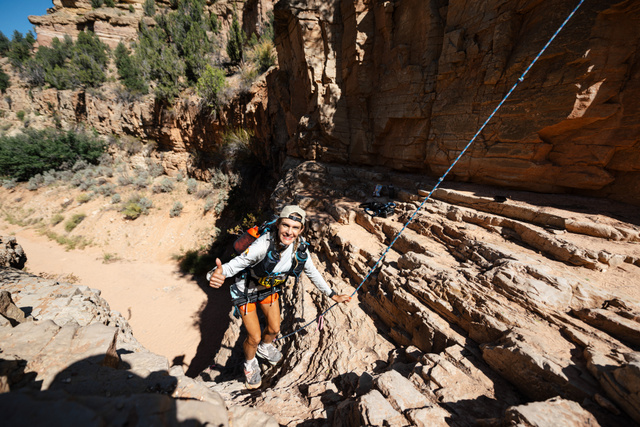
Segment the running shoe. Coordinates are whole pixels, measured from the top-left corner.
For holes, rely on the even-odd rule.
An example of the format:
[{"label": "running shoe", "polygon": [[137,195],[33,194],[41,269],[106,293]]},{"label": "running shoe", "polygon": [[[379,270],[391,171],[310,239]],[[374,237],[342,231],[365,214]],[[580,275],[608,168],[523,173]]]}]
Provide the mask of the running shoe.
[{"label": "running shoe", "polygon": [[265,344],[261,342],[258,346],[257,351],[257,355],[262,358],[266,360],[273,365],[276,365],[282,358],[282,353],[272,344]]},{"label": "running shoe", "polygon": [[251,365],[250,369],[247,369],[246,364],[244,369],[245,379],[245,384],[248,389],[255,389],[261,386],[261,371],[257,359],[254,359]]}]

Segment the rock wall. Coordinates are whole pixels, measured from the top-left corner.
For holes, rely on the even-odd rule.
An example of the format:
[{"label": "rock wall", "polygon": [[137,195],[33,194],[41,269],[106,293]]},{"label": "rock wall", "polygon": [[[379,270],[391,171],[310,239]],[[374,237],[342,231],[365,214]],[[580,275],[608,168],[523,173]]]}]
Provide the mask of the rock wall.
[{"label": "rock wall", "polygon": [[[385,167],[437,176],[445,171],[578,2],[556,2],[553,6],[538,0],[507,2],[500,0],[441,0],[367,1],[361,0],[303,1],[283,0],[276,4],[276,39],[280,68],[270,94],[276,142],[287,147],[287,154],[306,159]],[[453,170],[450,178],[546,192],[571,192],[602,196],[639,204],[640,176],[639,114],[635,99],[639,96],[638,55],[640,5],[635,1],[585,2]]]}]

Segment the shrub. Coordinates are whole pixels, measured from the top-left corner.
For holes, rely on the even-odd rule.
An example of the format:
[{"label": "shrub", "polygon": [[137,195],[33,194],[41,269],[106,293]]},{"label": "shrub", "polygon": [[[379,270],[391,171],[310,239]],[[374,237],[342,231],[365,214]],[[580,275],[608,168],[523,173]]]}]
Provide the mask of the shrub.
[{"label": "shrub", "polygon": [[23,110],[19,110],[16,114],[17,118],[21,121],[23,121],[25,117],[25,112]]},{"label": "shrub", "polygon": [[35,40],[35,36],[29,31],[26,36],[14,29],[12,40],[10,44],[10,48],[7,55],[11,63],[15,68],[22,69],[24,63],[31,57],[31,53]]},{"label": "shrub", "polygon": [[99,186],[96,190],[98,193],[106,197],[109,196],[114,195],[115,189],[116,188],[115,184],[110,183],[106,183],[106,184]]},{"label": "shrub", "polygon": [[153,17],[155,14],[155,1],[153,0],[145,0],[143,4],[143,11],[145,15],[146,16]]},{"label": "shrub", "polygon": [[211,190],[208,188],[204,188],[197,191],[196,196],[199,199],[204,199],[210,196],[211,194]]},{"label": "shrub", "polygon": [[224,198],[220,198],[216,204],[215,208],[214,209],[215,214],[219,216],[223,211],[226,205],[226,199]]},{"label": "shrub", "polygon": [[183,209],[183,205],[181,202],[177,201],[176,201],[170,210],[170,217],[176,217],[180,215]]},{"label": "shrub", "polygon": [[160,176],[164,174],[165,171],[163,166],[159,163],[151,163],[153,164],[149,165],[148,172],[151,176],[151,177],[155,178]]},{"label": "shrub", "polygon": [[11,189],[15,188],[16,184],[16,180],[15,178],[13,179],[4,180],[2,184],[5,189]]},{"label": "shrub", "polygon": [[91,200],[91,196],[87,193],[82,193],[76,198],[77,202],[81,204],[86,203]]},{"label": "shrub", "polygon": [[85,191],[92,187],[96,185],[96,180],[92,178],[88,179],[86,179],[82,181],[78,187],[80,190]]},{"label": "shrub", "polygon": [[73,214],[72,218],[65,223],[65,231],[70,232],[78,226],[86,217],[87,216],[83,213]]},{"label": "shrub", "polygon": [[[138,94],[144,94],[148,93],[148,87],[143,78],[140,65],[135,56],[130,55],[129,51],[121,41],[117,46],[114,53],[115,61],[118,72],[123,84],[127,90],[127,94],[129,98],[134,98]],[[121,98],[125,98],[122,94]]]},{"label": "shrub", "polygon": [[160,183],[160,184],[154,186],[153,188],[153,192],[155,193],[159,193],[161,192],[165,193],[169,193],[174,190],[174,185],[172,181],[168,178],[164,178]]},{"label": "shrub", "polygon": [[113,204],[116,204],[121,202],[121,195],[117,193],[115,195],[114,193],[111,199],[111,203]]},{"label": "shrub", "polygon": [[134,9],[133,5],[129,5],[129,12],[131,13],[135,13],[135,7]]},{"label": "shrub", "polygon": [[5,93],[7,88],[10,86],[10,79],[8,75],[1,69],[0,70],[0,91],[1,93]]},{"label": "shrub", "polygon": [[148,185],[148,175],[146,174],[142,174],[140,175],[134,179],[133,184],[136,189],[140,190],[145,189]]},{"label": "shrub", "polygon": [[97,139],[84,133],[66,132],[51,129],[43,130],[36,130],[28,129],[23,133],[12,137],[0,136],[0,169],[7,176],[22,180],[26,180],[40,173],[51,170],[65,169],[78,160],[83,159],[88,162],[95,163],[100,155],[105,151],[105,145]]},{"label": "shrub", "polygon": [[64,220],[64,216],[61,214],[55,214],[51,219],[51,225],[54,226],[55,226],[60,223]]},{"label": "shrub", "polygon": [[210,210],[214,208],[215,204],[214,200],[210,198],[209,198],[205,201],[204,208],[204,214],[208,213]]},{"label": "shrub", "polygon": [[199,96],[202,97],[207,106],[214,109],[218,104],[219,96],[222,90],[227,86],[225,74],[220,68],[214,67],[207,65],[206,68],[197,82],[196,88]]},{"label": "shrub", "polygon": [[104,5],[107,7],[115,7],[115,3],[114,0],[104,0]]},{"label": "shrub", "polygon": [[243,47],[246,37],[239,24],[237,17],[234,14],[231,27],[228,34],[228,39],[226,47],[226,51],[229,58],[231,62],[236,64],[240,62],[243,58]]},{"label": "shrub", "polygon": [[211,43],[207,36],[206,31],[208,24],[204,18],[203,11],[206,1],[204,0],[183,0],[178,3],[177,11],[157,17],[158,24],[164,31],[168,40],[172,41],[180,58],[183,59],[185,76],[190,82],[195,83],[204,70],[207,63],[207,55],[211,50]]},{"label": "shrub", "polygon": [[41,186],[44,181],[41,175],[39,174],[35,176],[31,178],[30,178],[27,184],[27,189],[31,191],[33,191],[37,190]]},{"label": "shrub", "polygon": [[229,176],[221,170],[213,167],[210,171],[212,173],[211,177],[210,182],[215,189],[223,189],[229,187]]},{"label": "shrub", "polygon": [[147,211],[153,207],[153,205],[152,200],[148,198],[144,197],[143,197],[139,199],[139,202],[138,202],[143,209],[143,213],[146,214],[149,212]]},{"label": "shrub", "polygon": [[131,202],[127,203],[122,212],[125,218],[128,219],[134,220],[136,219],[142,214],[143,210],[142,206],[139,203],[135,202]]},{"label": "shrub", "polygon": [[11,47],[11,43],[7,36],[1,31],[0,32],[0,56],[6,56],[9,51]]},{"label": "shrub", "polygon": [[54,185],[57,180],[57,175],[55,171],[56,170],[50,170],[43,173],[44,183],[44,185],[49,186]]},{"label": "shrub", "polygon": [[123,174],[117,177],[117,181],[118,185],[123,186],[131,185],[133,182],[133,178],[127,174]]},{"label": "shrub", "polygon": [[162,29],[157,27],[149,28],[143,23],[142,27],[138,35],[139,39],[136,51],[136,56],[141,66],[141,71],[143,77],[156,81],[155,94],[158,99],[170,101],[174,99],[179,93],[180,88],[179,82],[184,73],[184,65],[174,44],[167,44],[168,38]]},{"label": "shrub", "polygon": [[91,0],[91,4],[93,9],[100,8],[102,6],[103,2],[103,0]]},{"label": "shrub", "polygon": [[102,84],[106,79],[105,71],[108,59],[107,53],[109,49],[93,32],[87,32],[83,31],[78,33],[77,39],[71,60],[69,66],[70,69],[75,70],[75,75],[80,83],[88,87],[96,87]]},{"label": "shrub", "polygon": [[192,194],[196,192],[197,190],[197,182],[195,179],[191,178],[187,181],[187,192],[188,194]]},{"label": "shrub", "polygon": [[178,172],[176,176],[176,181],[178,182],[182,182],[184,179],[184,174],[183,176],[182,172]]},{"label": "shrub", "polygon": [[272,40],[264,39],[254,46],[248,54],[249,60],[255,64],[259,73],[263,73],[266,71],[272,66],[276,64],[276,58],[275,50]]}]

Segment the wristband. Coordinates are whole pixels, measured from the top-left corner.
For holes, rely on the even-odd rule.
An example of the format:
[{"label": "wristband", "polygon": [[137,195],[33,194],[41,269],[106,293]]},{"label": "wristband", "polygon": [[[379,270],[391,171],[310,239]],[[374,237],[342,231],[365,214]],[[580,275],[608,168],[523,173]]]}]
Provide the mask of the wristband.
[{"label": "wristband", "polygon": [[327,296],[330,298],[331,298],[336,295],[338,294],[333,290],[331,290],[331,293]]}]

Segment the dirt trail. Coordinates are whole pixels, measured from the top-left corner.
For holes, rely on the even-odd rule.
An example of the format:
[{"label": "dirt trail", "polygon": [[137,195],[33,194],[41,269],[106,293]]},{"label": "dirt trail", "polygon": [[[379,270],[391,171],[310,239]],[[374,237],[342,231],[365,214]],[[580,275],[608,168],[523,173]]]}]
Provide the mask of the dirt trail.
[{"label": "dirt trail", "polygon": [[[139,260],[145,256],[141,253],[137,261],[119,261],[103,264],[104,254],[102,249],[94,247],[70,251],[30,229],[12,225],[0,220],[1,235],[15,235],[28,257],[26,270],[34,274],[78,277],[76,283],[100,290],[112,309],[118,311],[129,320],[136,338],[148,349],[168,358],[169,362],[184,360],[185,369],[193,359],[201,339],[198,323],[199,314],[206,303],[207,296],[194,280],[181,276],[175,264]],[[69,280],[62,276],[61,280]]]}]

